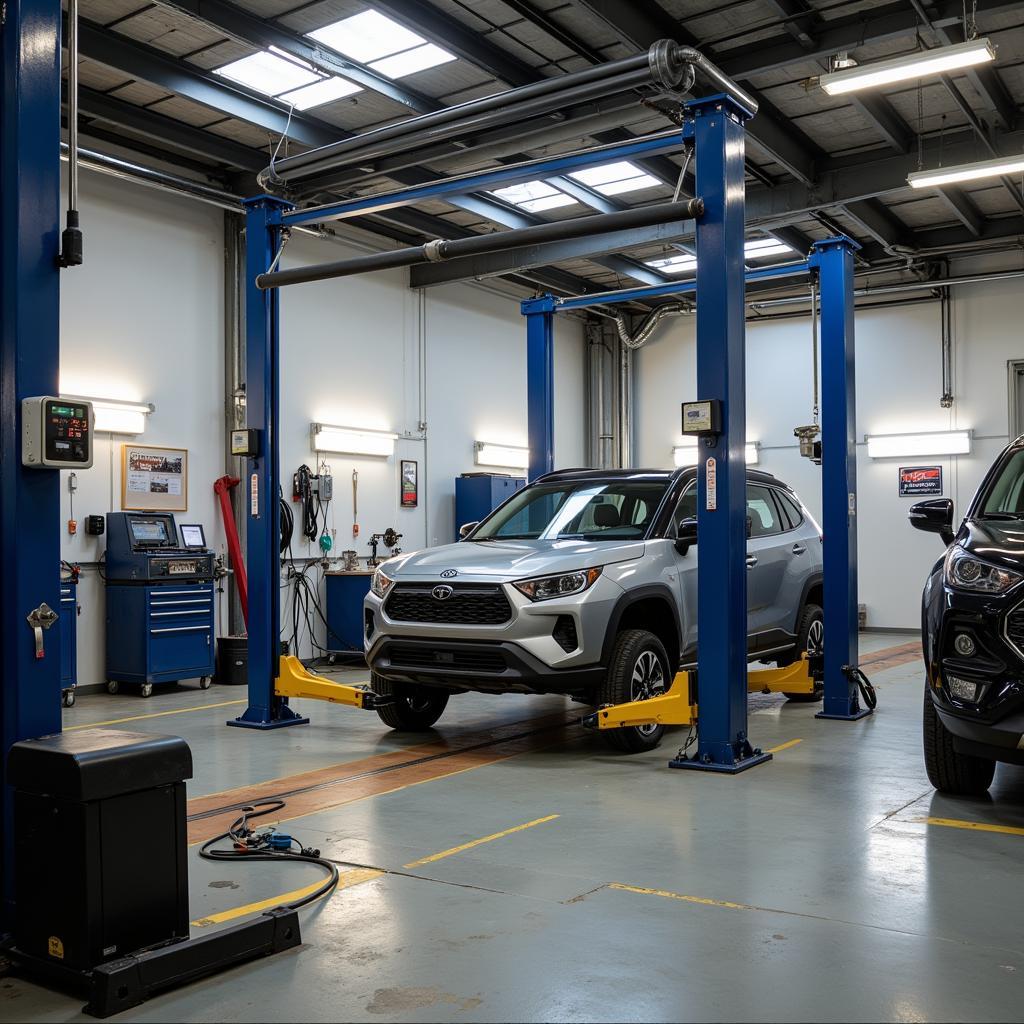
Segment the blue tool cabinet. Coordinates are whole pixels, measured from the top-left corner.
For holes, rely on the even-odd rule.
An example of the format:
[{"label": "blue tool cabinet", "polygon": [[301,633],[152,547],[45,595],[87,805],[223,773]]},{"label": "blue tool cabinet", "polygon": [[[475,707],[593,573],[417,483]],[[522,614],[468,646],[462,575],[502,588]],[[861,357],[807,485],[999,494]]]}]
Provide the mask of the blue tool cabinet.
[{"label": "blue tool cabinet", "polygon": [[363,605],[373,574],[372,570],[329,571],[325,574],[326,602],[326,615],[328,627],[326,646],[332,653],[363,653],[364,624]]},{"label": "blue tool cabinet", "polygon": [[525,478],[508,476],[503,474],[473,473],[460,475],[456,480],[456,492],[455,541],[460,540],[459,531],[464,524],[481,521],[509,497],[525,485]]},{"label": "blue tool cabinet", "polygon": [[77,621],[79,610],[77,595],[77,580],[72,577],[61,579],[61,587],[59,617],[55,625],[60,653],[60,668],[62,699],[63,706],[72,707],[75,701],[75,689],[77,685]]}]

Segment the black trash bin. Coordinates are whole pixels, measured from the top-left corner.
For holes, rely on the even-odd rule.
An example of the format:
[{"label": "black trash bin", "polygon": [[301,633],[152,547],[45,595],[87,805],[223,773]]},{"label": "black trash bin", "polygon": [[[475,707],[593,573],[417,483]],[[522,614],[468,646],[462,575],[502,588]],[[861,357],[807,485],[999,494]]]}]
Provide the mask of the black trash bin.
[{"label": "black trash bin", "polygon": [[14,789],[15,867],[15,954],[59,972],[83,972],[139,949],[189,936],[185,780],[192,777],[191,750],[182,738],[96,728],[18,742],[8,756],[8,779]]}]

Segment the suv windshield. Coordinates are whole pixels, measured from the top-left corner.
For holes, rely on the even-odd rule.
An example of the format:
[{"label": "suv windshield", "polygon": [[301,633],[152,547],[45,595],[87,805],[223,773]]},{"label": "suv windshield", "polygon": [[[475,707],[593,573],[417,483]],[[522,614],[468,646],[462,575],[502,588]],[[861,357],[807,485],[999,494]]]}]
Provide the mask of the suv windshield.
[{"label": "suv windshield", "polygon": [[524,488],[484,523],[471,537],[472,541],[527,539],[532,540],[570,538],[594,541],[639,539],[645,536],[668,485],[668,479],[639,481],[624,479],[607,481],[584,480],[544,483]]},{"label": "suv windshield", "polygon": [[1006,461],[1001,470],[992,482],[984,499],[980,506],[978,514],[983,517],[1006,518],[1024,518],[1024,449],[1017,451]]}]

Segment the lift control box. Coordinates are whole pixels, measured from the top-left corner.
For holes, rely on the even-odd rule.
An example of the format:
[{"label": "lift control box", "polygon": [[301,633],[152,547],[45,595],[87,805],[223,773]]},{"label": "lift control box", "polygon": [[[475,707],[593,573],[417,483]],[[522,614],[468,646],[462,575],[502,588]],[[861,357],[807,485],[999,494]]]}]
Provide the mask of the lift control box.
[{"label": "lift control box", "polygon": [[28,397],[22,400],[22,464],[31,468],[58,468],[83,469],[93,465],[93,440],[94,418],[92,403],[78,399],[64,399],[53,396]]},{"label": "lift control box", "polygon": [[686,402],[682,403],[682,432],[684,436],[716,436],[722,433],[721,402],[717,399]]}]

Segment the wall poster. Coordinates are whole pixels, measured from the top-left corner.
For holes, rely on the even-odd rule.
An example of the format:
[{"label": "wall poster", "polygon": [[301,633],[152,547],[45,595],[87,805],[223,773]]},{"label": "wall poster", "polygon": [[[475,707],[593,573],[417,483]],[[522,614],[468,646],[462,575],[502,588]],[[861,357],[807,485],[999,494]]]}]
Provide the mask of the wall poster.
[{"label": "wall poster", "polygon": [[188,449],[162,448],[125,443],[122,447],[122,509],[150,511],[187,511]]}]

